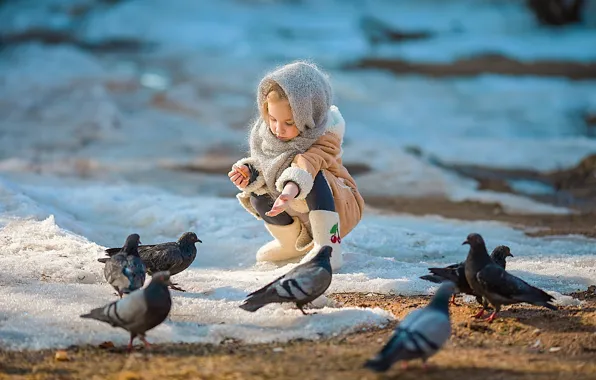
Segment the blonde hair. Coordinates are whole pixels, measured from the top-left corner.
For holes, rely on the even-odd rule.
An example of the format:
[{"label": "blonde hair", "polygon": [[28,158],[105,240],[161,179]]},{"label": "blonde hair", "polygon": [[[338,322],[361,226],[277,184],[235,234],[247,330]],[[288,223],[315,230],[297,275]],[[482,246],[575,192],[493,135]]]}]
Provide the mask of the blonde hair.
[{"label": "blonde hair", "polygon": [[269,102],[276,103],[276,102],[285,101],[290,102],[286,94],[279,84],[272,82],[270,86],[266,91],[265,101],[262,103],[261,110],[261,114],[264,121],[268,124],[269,117],[268,106]]}]

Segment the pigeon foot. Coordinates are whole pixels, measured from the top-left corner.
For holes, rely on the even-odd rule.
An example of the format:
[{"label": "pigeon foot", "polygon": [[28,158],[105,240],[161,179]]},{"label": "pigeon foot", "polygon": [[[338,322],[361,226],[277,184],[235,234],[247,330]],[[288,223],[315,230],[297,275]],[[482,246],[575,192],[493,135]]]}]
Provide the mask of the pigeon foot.
[{"label": "pigeon foot", "polygon": [[141,336],[139,339],[144,343],[146,349],[151,349],[152,345],[151,347],[151,344],[145,339],[146,338]]},{"label": "pigeon foot", "polygon": [[486,320],[487,323],[492,323],[495,318],[496,318],[497,313],[496,311],[492,313]]},{"label": "pigeon foot", "polygon": [[483,308],[476,314],[471,316],[474,318],[480,318],[484,315],[485,309]]},{"label": "pigeon foot", "polygon": [[133,344],[134,336],[131,335],[127,348],[127,350],[130,354],[132,352],[133,348]]}]

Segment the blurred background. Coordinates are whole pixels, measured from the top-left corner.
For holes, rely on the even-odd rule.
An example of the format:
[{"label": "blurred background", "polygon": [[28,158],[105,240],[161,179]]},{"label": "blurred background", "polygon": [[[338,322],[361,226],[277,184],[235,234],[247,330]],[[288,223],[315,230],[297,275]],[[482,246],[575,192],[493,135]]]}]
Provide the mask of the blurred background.
[{"label": "blurred background", "polygon": [[474,204],[489,216],[505,213],[566,213],[566,207],[593,211],[595,195],[596,107],[596,2],[587,0],[414,0],[409,1],[309,0],[0,0],[0,179],[22,184],[81,183],[144,185],[183,195],[233,196],[236,191],[225,176],[232,163],[246,154],[248,126],[256,114],[255,90],[261,76],[278,65],[297,59],[309,59],[321,65],[331,76],[337,103],[347,122],[344,159],[370,205],[415,213],[442,213],[445,203],[415,203],[420,198]]}]

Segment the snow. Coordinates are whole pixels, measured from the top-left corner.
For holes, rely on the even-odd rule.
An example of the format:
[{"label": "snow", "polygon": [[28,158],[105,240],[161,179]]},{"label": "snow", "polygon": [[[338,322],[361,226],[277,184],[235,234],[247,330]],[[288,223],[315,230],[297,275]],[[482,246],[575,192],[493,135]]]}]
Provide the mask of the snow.
[{"label": "snow", "polygon": [[[298,338],[317,339],[384,324],[395,317],[380,309],[339,307],[330,301],[322,302],[317,315],[305,317],[289,305],[271,305],[252,315],[237,307],[245,295],[286,272],[297,264],[278,267],[272,264],[255,264],[254,251],[269,239],[260,222],[243,212],[235,200],[201,196],[185,197],[142,186],[109,185],[84,182],[60,186],[20,185],[2,179],[0,186],[3,207],[0,211],[0,265],[3,269],[0,275],[0,335],[3,349],[37,349],[87,343],[98,344],[108,339],[118,344],[126,344],[126,334],[99,323],[80,319],[77,315],[116,299],[113,292],[103,279],[101,264],[96,261],[105,246],[120,246],[128,233],[138,232],[144,244],[175,239],[185,230],[195,231],[204,243],[199,245],[199,254],[191,268],[175,277],[175,281],[186,289],[187,293],[173,292],[174,306],[169,320],[148,334],[152,342],[200,342],[217,344],[227,339],[237,339],[247,343],[280,342]],[[596,253],[593,249],[594,240],[579,237],[531,238],[508,226],[491,222],[462,222],[435,217],[383,216],[368,213],[359,227],[344,240],[345,267],[334,278],[329,292],[369,292],[391,294],[424,294],[434,291],[434,285],[418,279],[430,265],[442,265],[462,260],[467,252],[461,243],[469,232],[476,231],[484,236],[490,247],[500,244],[508,244],[515,256],[508,264],[511,272],[546,290],[563,293],[587,286],[596,279]]]}]

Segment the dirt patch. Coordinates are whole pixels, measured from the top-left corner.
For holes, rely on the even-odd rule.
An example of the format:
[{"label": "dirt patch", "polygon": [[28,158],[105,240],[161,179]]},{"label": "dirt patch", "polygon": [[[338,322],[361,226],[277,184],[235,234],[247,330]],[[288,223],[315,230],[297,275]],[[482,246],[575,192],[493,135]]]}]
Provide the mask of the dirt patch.
[{"label": "dirt patch", "polygon": [[220,144],[211,147],[202,155],[193,159],[190,163],[165,165],[164,167],[175,170],[190,172],[195,172],[207,174],[222,175],[226,175],[230,171],[232,167],[243,155],[235,145]]},{"label": "dirt patch", "polygon": [[564,190],[571,193],[577,198],[590,199],[596,199],[596,154],[593,154],[582,159],[579,164],[569,170],[556,171],[546,174],[557,190]]},{"label": "dirt patch", "polygon": [[348,69],[379,69],[388,70],[396,74],[418,74],[433,77],[468,76],[475,76],[487,73],[521,76],[529,75],[561,77],[577,80],[591,79],[596,78],[596,63],[583,63],[567,61],[520,61],[497,54],[484,54],[447,63],[436,64],[432,63],[422,63],[410,62],[399,59],[383,58],[365,58],[344,67]]},{"label": "dirt patch", "polygon": [[[529,379],[596,379],[596,301],[590,299],[580,307],[566,307],[556,312],[524,305],[507,307],[492,325],[469,318],[476,310],[476,305],[470,304],[451,308],[453,334],[445,348],[430,360],[431,368],[425,371],[414,361],[406,372],[395,366],[385,375],[378,375],[362,368],[362,364],[382,347],[396,323],[382,329],[363,331],[346,336],[320,341],[296,341],[284,344],[243,345],[232,341],[217,346],[211,345],[181,344],[156,346],[150,351],[140,350],[129,356],[122,347],[103,349],[95,347],[72,347],[67,350],[68,361],[56,361],[55,351],[0,352],[0,379],[246,379],[418,379],[422,376],[426,379]],[[428,302],[428,297],[410,297],[349,293],[334,295],[335,299],[347,306],[380,307],[391,311],[399,318]]]},{"label": "dirt patch", "polygon": [[578,299],[583,300],[589,300],[596,301],[596,285],[590,285],[586,291],[580,291],[571,293],[571,296]]},{"label": "dirt patch", "polygon": [[373,196],[365,196],[366,203],[384,213],[389,212],[394,212],[418,215],[438,215],[448,218],[467,220],[490,220],[509,223],[515,227],[526,230],[526,234],[530,236],[544,236],[555,235],[578,234],[591,237],[596,237],[596,213],[567,215],[537,214],[522,215],[506,213],[499,203],[484,203],[468,201],[460,202],[453,202],[445,199],[433,198],[425,198],[417,199],[397,197]]},{"label": "dirt patch", "polygon": [[402,42],[429,39],[435,35],[432,32],[423,30],[417,31],[410,31],[400,30],[373,16],[363,16],[360,22],[360,27],[365,37],[372,46],[382,43],[400,43]]},{"label": "dirt patch", "polygon": [[[501,204],[470,201],[453,202],[447,199],[430,197],[420,198],[410,198],[390,196],[377,196],[364,194],[366,203],[380,212],[394,212],[418,215],[439,215],[444,217],[465,220],[492,220],[509,223],[525,230],[527,235],[534,236],[580,234],[596,238],[596,155],[590,155],[581,160],[576,166],[565,170],[544,172],[522,169],[503,169],[469,165],[447,164],[435,158],[428,158],[433,165],[465,177],[478,181],[478,189],[521,195],[545,203],[572,209],[577,214],[566,215],[544,214],[519,214],[506,211]],[[523,194],[511,187],[511,181],[529,181],[552,188],[552,194]]]}]

